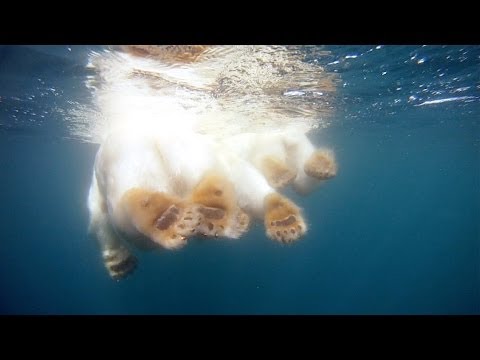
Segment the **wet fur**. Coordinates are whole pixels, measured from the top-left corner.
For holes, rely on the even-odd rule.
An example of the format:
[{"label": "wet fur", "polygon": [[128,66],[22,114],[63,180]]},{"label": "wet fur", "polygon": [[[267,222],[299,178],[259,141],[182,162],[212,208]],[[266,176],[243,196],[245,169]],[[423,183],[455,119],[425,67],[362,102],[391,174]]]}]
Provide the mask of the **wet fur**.
[{"label": "wet fur", "polygon": [[[277,191],[288,186],[302,194],[308,194],[322,182],[336,175],[337,166],[332,152],[315,148],[302,129],[279,129],[275,132],[253,132],[219,138],[198,132],[179,111],[162,114],[167,117],[168,128],[155,119],[163,113],[148,113],[142,108],[128,116],[137,116],[143,121],[140,128],[134,127],[125,112],[119,108],[128,105],[121,94],[103,103],[111,122],[117,117],[123,126],[113,126],[111,131],[104,135],[96,157],[88,202],[90,214],[90,230],[99,242],[107,270],[113,279],[124,278],[135,269],[137,262],[130,249],[134,246],[143,249],[156,246],[167,249],[178,249],[185,245],[189,239],[200,236],[211,238],[238,238],[248,231],[251,222],[257,219],[264,223],[266,235],[273,240],[284,243],[291,243],[301,238],[307,232],[302,209]],[[208,47],[173,47],[131,46],[122,49],[132,56],[174,63],[186,63],[200,61]],[[150,79],[145,82],[147,88],[152,76],[143,71],[131,74],[138,78],[138,73]],[[174,113],[176,118],[169,118]]]}]

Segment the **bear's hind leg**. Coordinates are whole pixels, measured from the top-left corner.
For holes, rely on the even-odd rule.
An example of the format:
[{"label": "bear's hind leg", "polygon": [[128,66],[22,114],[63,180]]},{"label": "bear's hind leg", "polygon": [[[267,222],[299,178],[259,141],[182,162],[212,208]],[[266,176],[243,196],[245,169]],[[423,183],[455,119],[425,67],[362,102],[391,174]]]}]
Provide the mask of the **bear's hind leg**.
[{"label": "bear's hind leg", "polygon": [[118,280],[123,278],[132,273],[137,268],[137,259],[124,244],[122,240],[113,228],[108,219],[108,215],[106,213],[98,215],[91,219],[90,228],[90,232],[97,240],[99,244],[104,264],[109,274],[113,279]]},{"label": "bear's hind leg", "polygon": [[250,220],[249,216],[237,205],[237,197],[232,183],[224,176],[213,171],[209,171],[195,187],[192,192],[191,201],[199,205],[198,210],[203,217],[199,233],[206,236],[223,236],[231,238],[238,238],[248,229]]},{"label": "bear's hind leg", "polygon": [[91,234],[95,236],[99,244],[104,264],[111,278],[115,280],[119,280],[134,272],[137,266],[138,261],[115,232],[105,215],[102,219],[96,219],[96,223],[90,228]]},{"label": "bear's hind leg", "polygon": [[132,273],[137,268],[137,258],[128,250],[123,241],[115,231],[112,226],[109,219],[107,208],[105,201],[99,190],[95,173],[94,173],[88,199],[88,206],[90,214],[89,233],[96,238],[99,244],[104,264],[111,278],[118,280],[123,278]]},{"label": "bear's hind leg", "polygon": [[107,247],[103,248],[102,253],[102,257],[106,268],[110,276],[115,280],[119,280],[124,278],[130,274],[133,273],[137,266],[138,262],[136,257],[123,245],[120,245],[116,247]]},{"label": "bear's hind leg", "polygon": [[172,249],[181,247],[186,244],[188,238],[196,234],[202,218],[197,206],[172,195],[161,192],[156,192],[139,188],[134,188],[127,191],[122,198],[122,206],[126,211],[126,215],[130,220],[138,231],[155,242],[168,249]]}]

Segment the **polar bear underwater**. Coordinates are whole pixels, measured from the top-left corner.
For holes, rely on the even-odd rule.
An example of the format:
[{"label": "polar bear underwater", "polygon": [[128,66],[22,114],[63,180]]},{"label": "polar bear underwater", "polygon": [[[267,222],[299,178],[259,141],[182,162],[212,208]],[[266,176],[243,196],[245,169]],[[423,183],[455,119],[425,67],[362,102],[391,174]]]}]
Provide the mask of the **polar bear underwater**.
[{"label": "polar bear underwater", "polygon": [[[322,182],[337,175],[337,165],[332,150],[315,147],[307,137],[308,132],[320,126],[319,111],[326,112],[325,96],[335,92],[335,77],[325,73],[321,67],[304,62],[298,50],[280,46],[142,46],[112,47],[101,53],[92,53],[88,67],[95,73],[86,83],[92,91],[99,112],[86,131],[91,141],[100,144],[95,160],[91,185],[88,196],[89,231],[98,241],[106,269],[113,279],[121,279],[134,271],[138,262],[132,252],[133,247],[145,250],[154,248],[179,249],[194,237],[221,238],[238,238],[247,232],[253,221],[263,221],[267,237],[282,243],[291,243],[301,238],[308,230],[301,208],[279,192],[289,186],[302,195],[309,194]],[[293,95],[300,93],[321,95],[316,100],[299,102]]]}]

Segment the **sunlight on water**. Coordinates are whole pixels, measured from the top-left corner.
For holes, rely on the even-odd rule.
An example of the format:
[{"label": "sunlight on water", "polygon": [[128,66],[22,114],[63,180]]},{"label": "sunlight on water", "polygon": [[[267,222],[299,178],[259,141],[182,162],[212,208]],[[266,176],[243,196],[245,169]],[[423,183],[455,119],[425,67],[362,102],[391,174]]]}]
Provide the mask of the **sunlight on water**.
[{"label": "sunlight on water", "polygon": [[[91,52],[87,68],[93,71],[100,70],[101,74],[87,76],[86,87],[91,89],[104,108],[109,93],[142,94],[142,99],[124,97],[121,111],[119,104],[115,105],[116,110],[125,115],[135,107],[137,115],[140,107],[157,114],[158,121],[169,122],[177,118],[186,116],[195,117],[198,121],[198,132],[222,136],[238,133],[286,126],[316,128],[326,127],[334,107],[334,96],[339,77],[325,71],[321,66],[303,61],[304,55],[299,47],[263,46],[221,46],[208,49],[193,62],[179,62],[171,59],[136,57],[116,49],[106,49],[102,52]],[[83,104],[78,104],[64,114],[74,137],[87,141],[97,142],[111,118],[118,117],[112,113],[101,113]],[[174,111],[173,104],[177,104],[182,108]],[[140,106],[138,101],[148,101]],[[145,89],[145,84],[149,85],[150,89]]]}]

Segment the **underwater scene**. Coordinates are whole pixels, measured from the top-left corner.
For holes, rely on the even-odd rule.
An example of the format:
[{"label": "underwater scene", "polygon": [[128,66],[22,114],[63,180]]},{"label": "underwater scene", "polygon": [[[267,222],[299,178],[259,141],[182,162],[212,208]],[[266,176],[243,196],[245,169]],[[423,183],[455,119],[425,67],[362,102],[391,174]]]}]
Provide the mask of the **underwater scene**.
[{"label": "underwater scene", "polygon": [[7,315],[138,315],[447,315],[480,314],[480,45],[379,45],[345,46],[154,46],[0,45],[0,314]]}]

